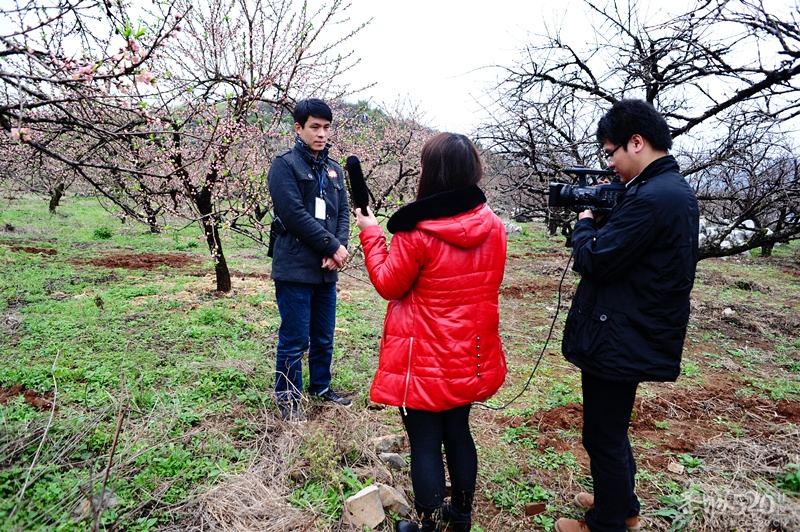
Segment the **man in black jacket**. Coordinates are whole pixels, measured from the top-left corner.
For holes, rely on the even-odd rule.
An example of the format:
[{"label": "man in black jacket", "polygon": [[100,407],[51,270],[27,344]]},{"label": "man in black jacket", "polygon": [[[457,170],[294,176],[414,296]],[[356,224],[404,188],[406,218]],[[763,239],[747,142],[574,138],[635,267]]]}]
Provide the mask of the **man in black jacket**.
[{"label": "man in black jacket", "polygon": [[341,397],[330,388],[338,273],[348,255],[346,247],[349,235],[350,211],[341,167],[328,156],[328,140],[332,119],[332,110],[320,99],[307,99],[297,103],[294,111],[296,142],[294,147],[279,154],[272,163],[268,175],[268,182],[276,220],[272,230],[277,232],[274,243],[271,277],[275,280],[276,299],[281,317],[277,350],[275,389],[279,408],[284,419],[296,422],[306,420],[299,404],[302,387],[302,356],[308,350],[309,378],[308,393],[348,407],[351,401]]},{"label": "man in black jacket", "polygon": [[621,100],[598,123],[597,139],[602,145],[610,166],[627,188],[607,217],[596,216],[590,209],[580,213],[572,237],[575,270],[582,276],[567,319],[562,344],[563,355],[581,370],[583,397],[583,444],[589,455],[594,494],[578,493],[576,503],[587,510],[584,520],[559,519],[556,524],[557,532],[617,532],[639,530],[639,502],[633,490],[636,466],[628,437],[629,423],[638,384],[644,381],[674,381],[678,377],[698,253],[699,212],[696,197],[668,150],[673,144],[667,122],[649,103],[639,100]]}]

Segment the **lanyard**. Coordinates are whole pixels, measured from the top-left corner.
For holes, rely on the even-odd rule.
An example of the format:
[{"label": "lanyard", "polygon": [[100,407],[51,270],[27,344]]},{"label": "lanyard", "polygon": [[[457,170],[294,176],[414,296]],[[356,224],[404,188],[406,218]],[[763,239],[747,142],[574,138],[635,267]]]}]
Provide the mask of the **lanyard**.
[{"label": "lanyard", "polygon": [[318,178],[320,191],[319,193],[319,197],[322,198],[324,197],[324,180],[325,174],[324,167],[321,167],[317,172],[317,176]]}]

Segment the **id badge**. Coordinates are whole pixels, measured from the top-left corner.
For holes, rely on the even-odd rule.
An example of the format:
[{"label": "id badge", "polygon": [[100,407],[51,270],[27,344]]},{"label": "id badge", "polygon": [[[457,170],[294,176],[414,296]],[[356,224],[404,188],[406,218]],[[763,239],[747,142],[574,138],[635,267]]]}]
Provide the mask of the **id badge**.
[{"label": "id badge", "polygon": [[315,200],[315,218],[317,219],[324,220],[326,217],[326,203],[324,198],[317,197]]}]

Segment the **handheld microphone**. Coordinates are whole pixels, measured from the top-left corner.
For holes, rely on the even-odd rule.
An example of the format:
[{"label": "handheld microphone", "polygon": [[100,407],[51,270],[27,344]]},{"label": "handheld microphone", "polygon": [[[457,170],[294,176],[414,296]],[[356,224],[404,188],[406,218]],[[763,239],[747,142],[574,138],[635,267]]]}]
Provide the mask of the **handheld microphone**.
[{"label": "handheld microphone", "polygon": [[355,156],[349,156],[346,161],[346,167],[349,178],[353,202],[356,207],[360,208],[365,215],[370,215],[367,207],[369,200],[369,190],[366,184],[359,158]]}]

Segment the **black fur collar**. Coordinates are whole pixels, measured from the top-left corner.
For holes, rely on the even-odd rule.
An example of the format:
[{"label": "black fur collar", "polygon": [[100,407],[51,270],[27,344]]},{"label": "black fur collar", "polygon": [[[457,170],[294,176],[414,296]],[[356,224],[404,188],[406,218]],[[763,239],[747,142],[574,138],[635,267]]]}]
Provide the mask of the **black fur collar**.
[{"label": "black fur collar", "polygon": [[387,224],[387,228],[390,233],[413,230],[419,222],[453,216],[471,210],[487,201],[485,195],[477,185],[472,185],[466,188],[443,192],[403,206],[390,218]]}]

